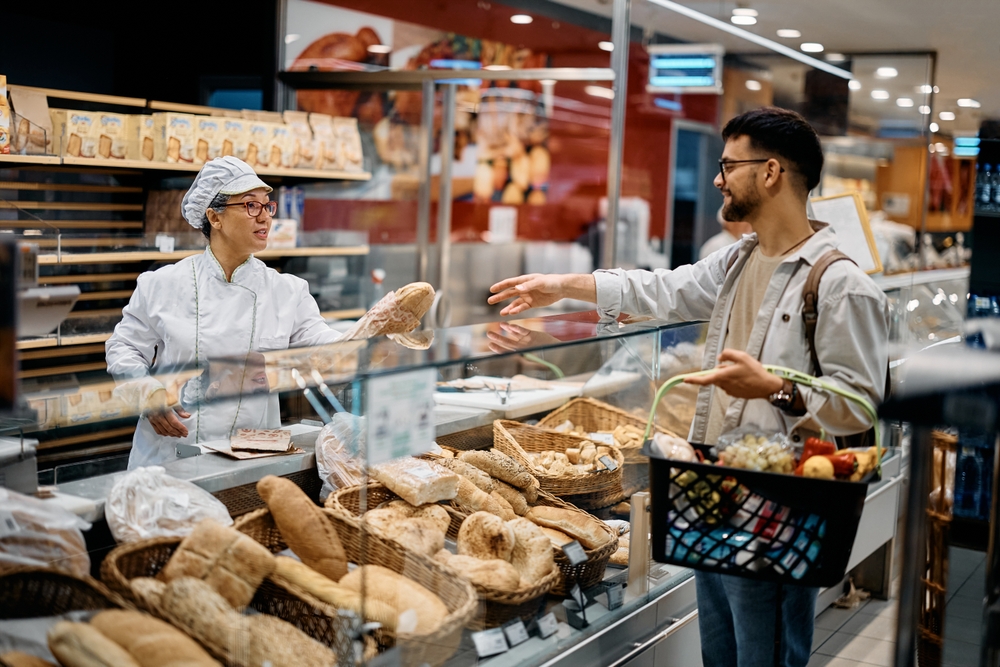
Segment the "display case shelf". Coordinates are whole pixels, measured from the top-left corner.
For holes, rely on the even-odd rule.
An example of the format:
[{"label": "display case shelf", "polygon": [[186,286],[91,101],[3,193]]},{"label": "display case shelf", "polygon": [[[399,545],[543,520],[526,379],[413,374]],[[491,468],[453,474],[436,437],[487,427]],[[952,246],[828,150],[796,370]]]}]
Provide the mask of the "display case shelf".
[{"label": "display case shelf", "polygon": [[292,88],[300,90],[311,89],[404,90],[419,90],[425,80],[439,81],[475,79],[497,81],[614,81],[614,71],[609,68],[533,68],[535,69],[479,70],[387,70],[370,72],[354,71],[285,71],[278,73],[281,81]]},{"label": "display case shelf", "polygon": [[[166,262],[177,261],[204,252],[203,249],[176,250],[168,253],[150,250],[114,252],[45,254],[37,256],[39,265],[71,264],[98,264],[131,263],[151,261]],[[269,260],[290,257],[335,256],[353,256],[369,254],[369,245],[360,246],[326,247],[302,247],[283,249],[268,250],[254,254],[258,259]]]}]

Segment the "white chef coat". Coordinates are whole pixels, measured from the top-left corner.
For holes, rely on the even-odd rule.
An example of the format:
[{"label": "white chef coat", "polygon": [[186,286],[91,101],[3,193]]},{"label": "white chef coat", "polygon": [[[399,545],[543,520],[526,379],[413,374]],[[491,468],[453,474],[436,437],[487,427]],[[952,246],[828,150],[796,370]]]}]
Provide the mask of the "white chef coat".
[{"label": "white chef coat", "polygon": [[[245,359],[248,353],[332,343],[341,336],[325,323],[305,281],[293,275],[279,273],[252,256],[235,269],[229,282],[209,247],[203,253],[139,276],[137,286],[111,338],[106,343],[107,366],[117,383],[116,393],[131,404],[144,407],[151,393],[165,386],[155,377],[183,371],[208,369],[208,359],[230,358]],[[181,420],[190,433],[184,438],[158,436],[145,416],[139,419],[129,460],[129,469],[165,462],[175,457],[175,446],[227,438],[239,428],[278,428],[280,423],[277,395],[268,393],[239,396],[206,404],[201,375],[184,385],[181,402],[192,416]]]}]

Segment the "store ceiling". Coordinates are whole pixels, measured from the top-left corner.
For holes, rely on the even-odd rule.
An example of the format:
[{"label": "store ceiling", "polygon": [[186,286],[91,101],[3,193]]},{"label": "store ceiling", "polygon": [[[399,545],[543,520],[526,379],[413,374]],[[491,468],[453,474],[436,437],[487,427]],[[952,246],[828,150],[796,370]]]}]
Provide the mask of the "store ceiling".
[{"label": "store ceiling", "polygon": [[[859,53],[901,51],[937,51],[936,82],[941,92],[933,99],[934,119],[944,132],[975,132],[982,118],[1000,118],[1000,41],[996,32],[1000,21],[1000,3],[996,0],[964,0],[959,4],[934,0],[828,0],[808,3],[801,0],[741,0],[738,5],[758,11],[757,24],[744,29],[795,48],[804,42],[820,42],[828,53]],[[922,95],[913,88],[924,81],[911,81],[923,67],[910,59],[904,64],[887,56],[885,66],[896,66],[901,75],[894,80],[877,80],[855,67],[864,88],[852,92],[852,111],[865,116],[893,119],[918,118]],[[632,24],[687,41],[723,43],[729,53],[746,54],[761,53],[761,47],[643,0],[632,0]],[[737,2],[678,0],[682,4],[727,23]],[[553,0],[558,3],[610,18],[612,0]],[[869,93],[875,85],[890,92],[890,100],[875,102]],[[800,30],[801,38],[781,39],[775,32],[783,27]],[[959,108],[956,101],[967,97],[981,102],[980,109]],[[898,108],[894,100],[905,95],[915,100],[913,108]],[[940,120],[938,113],[951,110],[957,115],[954,121]],[[867,70],[879,66],[872,58],[863,59]]]}]

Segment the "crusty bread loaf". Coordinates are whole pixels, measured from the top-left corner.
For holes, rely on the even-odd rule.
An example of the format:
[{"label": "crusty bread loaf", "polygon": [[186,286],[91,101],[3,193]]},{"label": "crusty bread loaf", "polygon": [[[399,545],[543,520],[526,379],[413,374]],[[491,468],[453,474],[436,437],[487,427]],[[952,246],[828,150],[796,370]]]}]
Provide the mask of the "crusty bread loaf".
[{"label": "crusty bread loaf", "polygon": [[425,282],[415,282],[406,285],[396,290],[395,295],[400,308],[414,315],[418,320],[422,318],[430,308],[433,303],[435,292],[433,287],[429,284]]},{"label": "crusty bread loaf", "polygon": [[66,621],[60,621],[50,628],[47,636],[49,649],[64,667],[140,667],[139,663],[124,649],[101,633],[97,628],[85,623],[74,623]]},{"label": "crusty bread loaf", "polygon": [[435,560],[442,564],[445,568],[479,586],[486,588],[512,592],[517,591],[521,584],[521,576],[511,563],[501,559],[484,560],[469,556],[461,555],[454,555],[442,548],[435,556]]},{"label": "crusty bread loaf", "polygon": [[260,614],[247,618],[248,634],[248,654],[253,665],[265,665],[269,664],[273,667],[330,667],[336,664],[336,655],[326,646],[311,638],[294,626],[274,616]]},{"label": "crusty bread loaf", "polygon": [[335,527],[321,508],[314,504],[293,481],[268,474],[257,483],[257,491],[267,504],[282,537],[294,553],[308,566],[336,582],[347,572],[347,559]]},{"label": "crusty bread loaf", "polygon": [[0,663],[12,667],[57,667],[56,665],[40,658],[20,651],[10,651],[0,655]]},{"label": "crusty bread loaf", "polygon": [[587,549],[596,549],[604,546],[615,539],[608,531],[604,530],[604,524],[595,518],[583,513],[556,507],[544,506],[537,506],[531,508],[526,515],[528,519],[540,526],[556,529],[579,541],[581,545]]},{"label": "crusty bread loaf", "polygon": [[387,568],[375,565],[362,565],[344,577],[339,584],[360,593],[373,599],[381,601],[395,608],[400,617],[399,632],[403,632],[403,620],[407,617],[415,617],[413,627],[407,630],[408,634],[425,635],[436,632],[444,622],[448,615],[448,609],[438,596],[421,585]]},{"label": "crusty bread loaf", "polygon": [[249,537],[231,528],[223,526],[210,519],[203,519],[182,542],[159,575],[162,580],[168,582],[181,577],[193,577],[204,580],[234,607],[241,608],[250,602],[263,579],[274,570],[274,558],[266,548]]},{"label": "crusty bread loaf", "polygon": [[141,612],[126,610],[106,610],[91,618],[91,625],[124,649],[143,667],[220,667],[220,663],[215,660],[194,640],[168,623]]},{"label": "crusty bread loaf", "polygon": [[539,526],[540,530],[549,538],[554,549],[558,549],[573,540],[573,538],[563,532],[543,526]]},{"label": "crusty bread loaf", "polygon": [[472,513],[483,511],[502,517],[504,513],[501,505],[489,494],[476,487],[473,483],[464,477],[459,477],[458,492],[454,500],[455,504],[462,510]]},{"label": "crusty bread loaf", "polygon": [[166,587],[165,583],[156,579],[148,577],[138,577],[129,581],[130,588],[139,601],[141,606],[143,606],[147,609],[157,609],[161,604],[161,599]]},{"label": "crusty bread loaf", "polygon": [[474,466],[492,476],[520,489],[528,489],[537,483],[528,470],[508,456],[496,450],[490,451],[471,451],[463,452],[460,456],[461,460]]},{"label": "crusty bread loaf", "polygon": [[519,516],[524,516],[527,512],[529,508],[528,504],[523,494],[519,490],[500,480],[495,480],[494,491],[505,499],[510,505],[515,514]]},{"label": "crusty bread loaf", "polygon": [[442,533],[446,533],[451,525],[451,517],[445,508],[436,504],[429,504],[417,508],[411,518],[422,519],[432,521]]},{"label": "crusty bread loaf", "polygon": [[509,562],[514,546],[515,538],[513,529],[509,525],[496,515],[486,512],[476,512],[467,517],[460,528],[457,540],[458,553],[486,560],[499,559]]},{"label": "crusty bread loaf", "polygon": [[402,516],[397,508],[391,508],[387,508],[371,510],[363,516],[363,521],[374,529],[377,533],[397,542],[409,549],[427,556],[432,556],[444,546],[445,535],[446,529],[442,530],[439,522],[430,518],[406,517]]},{"label": "crusty bread loaf", "polygon": [[447,469],[435,463],[408,457],[403,457],[374,466],[370,470],[371,476],[412,505],[417,506],[455,498],[458,491],[459,476]]},{"label": "crusty bread loaf", "polygon": [[519,573],[524,584],[531,585],[536,584],[551,572],[555,565],[551,541],[536,524],[525,518],[517,518],[506,524],[514,531],[515,541],[510,560],[513,566]]},{"label": "crusty bread loaf", "polygon": [[396,631],[397,615],[395,609],[377,599],[363,598],[360,594],[341,585],[320,574],[300,561],[288,557],[278,556],[275,574],[320,600],[337,608],[350,610],[361,616],[367,621],[380,622],[387,630]]},{"label": "crusty bread loaf", "polygon": [[489,493],[493,491],[497,480],[495,480],[488,474],[479,468],[459,459],[452,458],[450,459],[442,459],[437,462],[463,477],[467,479],[484,492]]},{"label": "crusty bread loaf", "polygon": [[629,565],[629,548],[626,546],[620,546],[611,556],[609,560],[610,564],[626,567]]},{"label": "crusty bread loaf", "polygon": [[517,517],[510,503],[501,495],[494,491],[490,495],[498,505],[500,508],[499,516],[506,521],[512,520]]}]

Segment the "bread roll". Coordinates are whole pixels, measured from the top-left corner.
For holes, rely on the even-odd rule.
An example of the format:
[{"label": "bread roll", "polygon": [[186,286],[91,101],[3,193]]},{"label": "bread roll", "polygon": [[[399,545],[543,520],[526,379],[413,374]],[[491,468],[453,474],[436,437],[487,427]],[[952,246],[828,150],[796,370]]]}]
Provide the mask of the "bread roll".
[{"label": "bread roll", "polygon": [[411,550],[431,557],[444,546],[445,535],[446,529],[442,530],[439,523],[430,518],[402,518],[391,508],[373,510],[365,514],[363,518],[378,533],[401,544]]},{"label": "bread roll", "polygon": [[304,590],[321,601],[340,609],[347,609],[363,617],[365,621],[373,621],[381,623],[387,630],[396,631],[397,615],[394,608],[378,600],[370,598],[364,599],[361,594],[342,586],[313,570],[303,563],[292,558],[278,556],[275,574]]},{"label": "bread roll", "polygon": [[526,515],[528,519],[540,526],[551,528],[561,531],[580,542],[585,549],[598,549],[615,539],[608,531],[604,530],[604,524],[598,520],[584,513],[556,507],[544,506],[537,506],[531,508]]},{"label": "bread roll", "polygon": [[257,483],[257,491],[266,503],[283,538],[294,553],[308,566],[336,582],[347,572],[347,558],[335,528],[321,508],[315,505],[293,481],[268,474]]},{"label": "bread roll", "polygon": [[537,482],[527,469],[506,455],[496,450],[488,451],[468,451],[461,454],[460,459],[474,466],[494,477],[503,481],[519,489],[528,489]]},{"label": "bread roll", "polygon": [[489,589],[495,589],[512,592],[517,591],[521,584],[521,576],[511,563],[499,559],[483,560],[469,556],[459,555],[454,555],[443,549],[434,558],[450,571],[469,580],[474,584]]},{"label": "bread roll", "polygon": [[527,585],[535,585],[552,571],[555,565],[551,541],[540,528],[529,520],[524,518],[517,518],[506,524],[514,531],[515,541],[510,560],[513,566],[519,573],[523,582]]},{"label": "bread roll", "polygon": [[385,603],[395,608],[399,615],[415,615],[416,623],[410,634],[424,635],[436,632],[448,616],[448,609],[438,596],[419,584],[389,569],[375,565],[361,565],[341,580],[341,585],[355,591],[371,598]]},{"label": "bread roll", "polygon": [[124,610],[108,610],[100,613],[92,618],[91,625],[96,628],[104,635],[126,650],[143,667],[220,667],[220,663],[215,660],[194,640],[168,623],[141,612]]},{"label": "bread roll", "polygon": [[509,561],[513,550],[515,538],[513,529],[497,516],[486,512],[476,512],[465,519],[459,531],[457,542],[458,553],[486,560],[498,559]]},{"label": "bread roll", "polygon": [[499,517],[503,514],[503,509],[491,495],[481,490],[466,478],[460,476],[459,481],[458,492],[454,501],[459,508],[467,512],[472,513],[483,511],[493,514]]},{"label": "bread roll", "polygon": [[10,651],[0,655],[0,663],[12,667],[58,667],[52,663],[32,655],[18,651]]},{"label": "bread roll", "polygon": [[611,556],[609,560],[610,564],[626,567],[629,565],[629,547],[619,547]]},{"label": "bread roll", "polygon": [[430,520],[434,522],[442,533],[446,533],[450,527],[451,523],[451,517],[445,508],[436,504],[429,504],[417,508],[411,518]]},{"label": "bread roll", "polygon": [[267,549],[246,535],[231,528],[222,526],[211,519],[203,519],[183,541],[161,572],[160,578],[167,582],[180,577],[193,577],[204,580],[234,607],[241,608],[250,602],[263,579],[274,570],[274,558]]},{"label": "bread roll", "polygon": [[517,517],[510,503],[500,494],[494,491],[490,495],[499,506],[501,510],[499,516],[506,521],[512,520]]},{"label": "bread roll", "polygon": [[561,549],[562,546],[574,540],[568,535],[560,531],[542,526],[539,526],[540,530],[548,537],[554,549]]},{"label": "bread roll", "polygon": [[60,621],[50,628],[47,635],[49,649],[64,667],[141,667],[127,651],[105,636],[96,628],[84,623],[74,623],[66,621]]},{"label": "bread roll", "polygon": [[437,463],[416,459],[412,457],[404,457],[371,467],[371,476],[412,505],[417,506],[455,498],[458,491],[459,476]]},{"label": "bread roll", "polygon": [[447,459],[439,462],[444,466],[463,477],[467,479],[484,492],[489,493],[493,491],[496,482],[490,475],[476,467],[459,459]]},{"label": "bread roll", "polygon": [[523,494],[518,490],[504,482],[496,479],[494,491],[505,499],[510,505],[514,513],[519,516],[524,516],[529,509],[528,504]]}]

